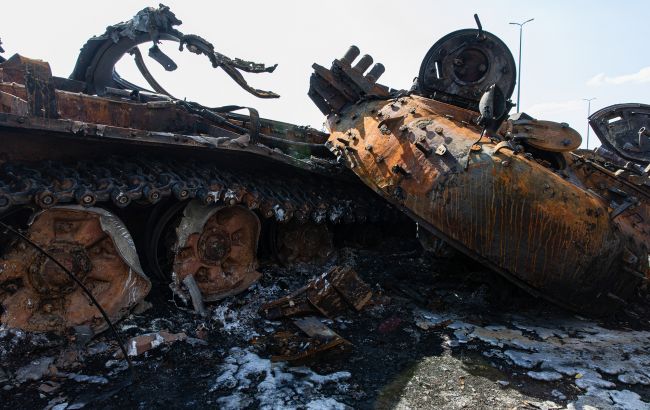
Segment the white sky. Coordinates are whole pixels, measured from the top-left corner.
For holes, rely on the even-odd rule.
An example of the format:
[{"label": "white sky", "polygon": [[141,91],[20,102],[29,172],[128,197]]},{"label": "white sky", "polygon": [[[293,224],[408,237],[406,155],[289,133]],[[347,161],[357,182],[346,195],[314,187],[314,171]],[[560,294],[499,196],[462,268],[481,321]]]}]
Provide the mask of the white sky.
[{"label": "white sky", "polygon": [[[143,50],[149,69],[172,94],[208,105],[238,104],[256,107],[264,117],[320,128],[324,118],[306,94],[312,62],[327,66],[353,43],[385,65],[387,71],[379,81],[394,88],[408,89],[418,72],[421,61],[429,48],[437,39],[454,30],[475,27],[473,13],[478,12],[484,28],[500,37],[510,47],[516,62],[518,50],[518,28],[507,23],[536,18],[524,28],[522,87],[521,96],[522,110],[538,118],[567,122],[586,137],[586,104],[581,98],[595,97],[591,111],[616,103],[629,102],[650,103],[650,55],[648,51],[650,2],[644,1],[469,1],[350,1],[335,0],[323,1],[234,1],[222,2],[168,0],[164,2],[183,22],[179,30],[204,37],[215,45],[216,50],[228,56],[279,65],[274,74],[244,74],[253,87],[275,91],[282,96],[279,100],[259,100],[242,90],[220,70],[212,69],[207,59],[187,52],[179,53],[172,43],[163,48],[180,65],[178,70],[168,73],[146,56],[147,45]],[[90,36],[103,33],[106,26],[128,19],[145,6],[157,6],[157,2],[116,0],[100,1],[7,1],[0,9],[0,33],[7,58],[15,52],[49,61],[55,75],[67,76],[71,73],[79,49]],[[122,77],[132,80],[140,78],[131,60],[118,65]],[[592,132],[590,148],[597,142]]]}]

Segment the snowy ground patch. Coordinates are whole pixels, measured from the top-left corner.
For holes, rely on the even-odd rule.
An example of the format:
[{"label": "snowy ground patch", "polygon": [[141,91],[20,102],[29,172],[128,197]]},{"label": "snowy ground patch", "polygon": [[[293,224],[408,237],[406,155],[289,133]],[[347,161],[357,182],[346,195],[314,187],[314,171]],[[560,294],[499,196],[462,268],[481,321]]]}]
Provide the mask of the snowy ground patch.
[{"label": "snowy ground patch", "polygon": [[219,408],[224,409],[258,408],[263,409],[292,409],[297,408],[320,409],[346,409],[350,407],[337,400],[336,392],[345,392],[348,387],[346,381],[351,377],[351,373],[343,371],[324,375],[318,374],[306,367],[289,367],[287,363],[277,362],[262,358],[250,350],[237,347],[230,350],[225,362],[220,368],[220,373],[210,391],[218,391],[224,394],[218,399]]},{"label": "snowy ground patch", "polygon": [[504,359],[519,367],[527,369],[527,376],[537,380],[553,381],[564,380],[573,383],[584,392],[572,406],[577,409],[587,404],[599,408],[650,409],[650,403],[643,402],[638,394],[628,390],[626,386],[637,384],[650,386],[650,331],[607,329],[594,322],[580,318],[527,316],[523,315],[506,315],[489,318],[491,325],[478,324],[458,313],[433,313],[417,309],[414,313],[416,324],[421,328],[435,327],[447,322],[455,337],[445,342],[451,347],[476,342],[481,342],[490,345],[491,349],[483,351],[486,357]]}]

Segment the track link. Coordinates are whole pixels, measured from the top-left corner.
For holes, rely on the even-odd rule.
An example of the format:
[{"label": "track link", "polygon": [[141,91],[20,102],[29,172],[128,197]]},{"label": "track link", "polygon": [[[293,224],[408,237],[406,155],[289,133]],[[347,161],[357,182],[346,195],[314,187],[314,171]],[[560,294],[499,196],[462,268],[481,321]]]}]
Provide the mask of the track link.
[{"label": "track link", "polygon": [[283,172],[273,169],[237,171],[216,167],[214,162],[204,162],[193,160],[111,157],[98,161],[89,160],[68,162],[43,161],[38,163],[10,162],[0,165],[0,213],[16,206],[31,205],[46,209],[58,204],[77,204],[88,207],[111,203],[120,208],[128,207],[134,201],[152,205],[170,196],[180,200],[195,198],[206,204],[242,205],[252,210],[256,209],[264,218],[274,218],[281,223],[295,220],[299,222],[333,223],[376,222],[390,219],[395,211],[361,185],[314,175]]}]

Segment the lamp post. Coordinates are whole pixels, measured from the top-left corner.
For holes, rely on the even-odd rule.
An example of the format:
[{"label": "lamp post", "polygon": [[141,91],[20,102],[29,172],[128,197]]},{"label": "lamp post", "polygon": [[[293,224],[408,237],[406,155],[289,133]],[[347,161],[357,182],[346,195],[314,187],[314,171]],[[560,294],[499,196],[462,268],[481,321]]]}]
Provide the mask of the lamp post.
[{"label": "lamp post", "polygon": [[596,97],[591,97],[593,98],[583,98],[582,100],[587,102],[588,104],[587,123],[587,140],[586,138],[587,149],[589,149],[589,143],[590,127],[588,117],[589,119],[590,113],[590,107],[591,101],[596,99]]},{"label": "lamp post", "polygon": [[520,112],[520,95],[521,73],[521,68],[522,46],[522,37],[523,27],[525,24],[534,20],[534,18],[529,19],[523,22],[524,23],[511,22],[508,24],[519,26],[519,56],[518,69],[517,92],[517,113]]}]

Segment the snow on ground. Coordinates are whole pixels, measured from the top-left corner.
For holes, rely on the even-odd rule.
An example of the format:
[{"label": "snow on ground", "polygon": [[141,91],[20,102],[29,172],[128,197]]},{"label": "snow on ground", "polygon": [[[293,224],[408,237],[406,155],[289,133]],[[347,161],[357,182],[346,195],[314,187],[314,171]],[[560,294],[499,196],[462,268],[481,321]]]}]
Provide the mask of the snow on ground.
[{"label": "snow on ground", "polygon": [[[341,410],[351,408],[337,399],[337,393],[344,394],[349,387],[345,381],[351,377],[350,372],[344,371],[321,375],[305,367],[292,367],[286,362],[275,362],[259,356],[250,348],[233,347],[228,351],[223,363],[217,370],[218,375],[210,391],[218,391],[220,396],[217,402],[219,409],[238,409],[251,406],[262,409],[293,409],[297,408],[313,410]],[[228,299],[210,309],[212,320],[220,326],[222,332],[243,342],[264,334],[273,333],[280,322],[260,321],[258,310],[265,301],[273,300],[287,293],[276,285],[264,286],[259,283],[251,288],[248,293],[237,299]]]},{"label": "snow on ground", "polygon": [[212,308],[211,313],[212,320],[218,324],[223,332],[229,335],[239,338],[243,341],[247,341],[255,337],[260,335],[260,331],[270,333],[274,331],[274,322],[265,321],[266,326],[259,329],[259,308],[266,301],[273,300],[281,296],[286,293],[276,285],[264,286],[258,283],[251,287],[247,294],[237,299],[229,298],[220,303]]},{"label": "snow on ground", "polygon": [[305,367],[288,367],[287,363],[281,362],[273,362],[268,359],[261,358],[251,350],[234,347],[229,352],[228,356],[220,367],[220,373],[210,391],[225,392],[218,400],[219,409],[238,409],[252,405],[256,399],[255,407],[262,409],[292,409],[296,408],[319,409],[347,409],[348,406],[338,401],[333,397],[328,397],[321,391],[325,387],[333,387],[334,391],[345,392],[348,386],[344,381],[352,377],[349,372],[344,371],[323,375],[318,374]]},{"label": "snow on ground", "polygon": [[525,369],[525,374],[533,379],[550,381],[563,380],[574,384],[584,392],[575,402],[568,404],[570,409],[581,409],[588,405],[598,408],[633,409],[650,409],[650,403],[642,401],[639,395],[627,389],[626,386],[635,384],[650,385],[650,331],[619,330],[607,329],[591,321],[576,317],[537,317],[522,315],[506,315],[489,319],[494,323],[487,325],[476,323],[460,314],[444,313],[434,313],[418,309],[414,311],[416,324],[423,329],[433,328],[447,325],[453,332],[454,338],[447,341],[447,345],[451,347],[481,342],[492,347],[482,352],[486,357],[501,359]]}]

